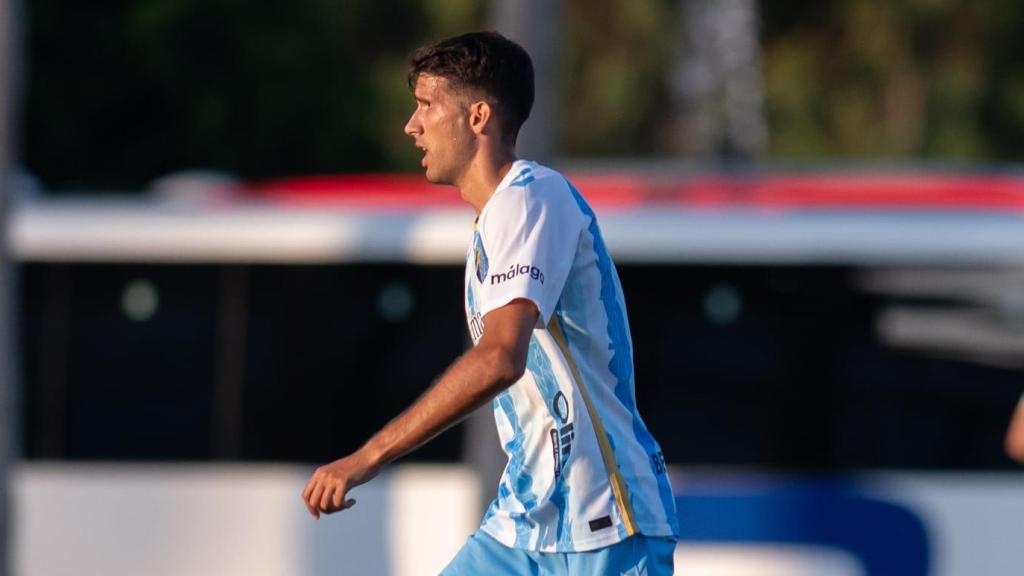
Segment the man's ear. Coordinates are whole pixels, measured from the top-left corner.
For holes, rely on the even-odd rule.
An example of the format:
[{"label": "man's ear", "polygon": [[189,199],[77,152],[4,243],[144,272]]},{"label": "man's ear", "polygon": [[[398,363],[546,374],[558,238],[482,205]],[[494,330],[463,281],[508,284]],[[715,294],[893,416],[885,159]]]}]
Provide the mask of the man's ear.
[{"label": "man's ear", "polygon": [[477,134],[482,134],[485,132],[492,132],[494,128],[494,122],[493,109],[488,102],[481,100],[472,103],[469,107],[469,127]]}]

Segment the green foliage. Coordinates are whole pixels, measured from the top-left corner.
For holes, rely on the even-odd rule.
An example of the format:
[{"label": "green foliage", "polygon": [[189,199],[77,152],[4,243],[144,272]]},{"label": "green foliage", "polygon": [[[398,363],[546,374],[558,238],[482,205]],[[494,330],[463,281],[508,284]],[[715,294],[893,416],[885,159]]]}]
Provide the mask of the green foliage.
[{"label": "green foliage", "polygon": [[568,73],[564,85],[564,151],[571,155],[640,155],[655,153],[662,135],[668,93],[666,77],[671,61],[673,25],[673,3],[662,0],[566,0],[568,9],[567,28],[569,44],[562,47],[568,54]]},{"label": "green foliage", "polygon": [[774,20],[769,14],[776,5],[767,2],[763,8],[768,26],[763,42],[765,83],[772,156],[787,158],[932,159],[988,161],[1019,158],[1024,149],[1021,116],[1014,104],[1024,66],[1021,54],[1020,28],[1024,11],[1015,0],[991,0],[979,2],[944,0],[919,0],[898,3],[875,0],[845,0],[823,4],[815,2],[789,2],[787,19]]},{"label": "green foliage", "polygon": [[[417,155],[401,131],[412,106],[404,81],[410,50],[428,40],[487,26],[487,2],[476,0],[323,0],[248,2],[237,0],[99,0],[75,3],[35,0],[27,4],[27,80],[21,152],[27,166],[53,188],[137,188],[163,173],[190,168],[219,168],[249,178],[346,171],[416,170]],[[1014,0],[909,0],[901,3],[878,0],[778,0],[762,2],[762,62],[771,159],[1020,160],[1024,150],[1024,4]],[[565,0],[562,155],[654,156],[667,153],[675,129],[668,77],[680,49],[677,35],[682,29],[677,0]]]},{"label": "green foliage", "polygon": [[[421,3],[399,0],[360,1],[328,0],[253,3],[236,0],[124,0],[70,4],[49,0],[36,0],[29,8],[29,73],[24,124],[23,156],[28,166],[53,187],[137,187],[162,174],[176,170],[201,167],[224,170],[254,179],[294,174],[414,168],[416,164],[401,129],[412,106],[404,80],[408,52],[437,34],[422,22],[431,20]],[[473,26],[470,10],[462,9],[463,26]]]}]

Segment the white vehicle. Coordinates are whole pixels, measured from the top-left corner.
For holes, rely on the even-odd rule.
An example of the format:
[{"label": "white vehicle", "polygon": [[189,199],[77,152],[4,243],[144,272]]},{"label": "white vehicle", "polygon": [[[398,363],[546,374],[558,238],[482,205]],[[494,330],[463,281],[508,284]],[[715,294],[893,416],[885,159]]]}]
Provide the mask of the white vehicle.
[{"label": "white vehicle", "polygon": [[[1024,386],[1024,176],[1011,173],[855,171],[696,173],[626,166],[620,170],[582,168],[569,174],[595,207],[628,295],[640,408],[674,468],[683,535],[677,565],[693,574],[1012,574],[1024,569],[1018,539],[1024,504],[1021,470],[1003,452],[1003,433]],[[416,395],[467,343],[460,301],[461,274],[474,216],[449,189],[430,186],[417,176],[374,175],[293,179],[245,186],[233,184],[213,195],[138,198],[42,197],[15,205],[7,241],[20,269],[27,475],[60,474],[62,468],[36,468],[38,460],[169,461],[188,460],[313,461],[351,449]],[[459,463],[478,428],[461,426],[416,454],[419,461]],[[313,544],[291,542],[275,558],[303,557]],[[403,520],[382,519],[384,534],[408,534]],[[309,418],[309,398],[331,412],[332,418]],[[56,560],[85,565],[70,544]],[[45,505],[25,486],[25,507]],[[53,522],[75,525],[66,508]],[[65,531],[35,526],[59,541]],[[30,561],[24,575],[46,572]],[[281,559],[285,572],[303,572]],[[108,512],[127,519],[129,508]]]}]

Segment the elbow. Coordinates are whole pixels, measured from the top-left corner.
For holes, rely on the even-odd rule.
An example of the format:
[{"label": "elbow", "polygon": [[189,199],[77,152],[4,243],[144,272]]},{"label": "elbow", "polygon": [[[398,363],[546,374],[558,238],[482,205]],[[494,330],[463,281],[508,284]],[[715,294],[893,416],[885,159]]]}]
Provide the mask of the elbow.
[{"label": "elbow", "polygon": [[521,379],[526,370],[527,360],[525,350],[521,353],[502,346],[493,346],[487,353],[485,360],[489,366],[490,380],[494,387],[496,392],[503,390]]}]

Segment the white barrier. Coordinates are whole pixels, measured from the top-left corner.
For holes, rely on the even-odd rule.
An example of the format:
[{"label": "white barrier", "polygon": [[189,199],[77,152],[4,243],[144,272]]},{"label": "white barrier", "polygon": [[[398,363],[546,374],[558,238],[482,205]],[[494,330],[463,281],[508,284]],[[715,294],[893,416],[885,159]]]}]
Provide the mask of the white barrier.
[{"label": "white barrier", "polygon": [[[118,199],[98,197],[48,198],[14,206],[6,242],[16,261],[102,262],[311,263],[384,262],[462,265],[474,215],[468,206],[422,210],[363,210],[327,206],[293,207],[247,202],[217,206],[166,204],[146,198]],[[1024,226],[1017,212],[874,212],[854,211],[791,213],[743,209],[715,211],[674,207],[647,207],[627,210],[605,210],[601,214],[602,231],[617,262],[640,264],[828,264],[1019,265],[1024,262]]]},{"label": "white barrier", "polygon": [[[480,495],[475,475],[463,466],[399,465],[352,493],[359,501],[353,509],[315,521],[306,512],[299,496],[312,467],[287,465],[91,464],[63,463],[20,463],[13,477],[15,576],[154,576],[305,575],[414,576],[438,573],[478,524]],[[1017,473],[875,473],[850,477],[861,496],[899,505],[920,519],[928,532],[931,576],[1007,575],[1024,573],[1024,475]],[[676,550],[677,574],[691,576],[867,576],[865,568],[851,552],[829,546],[747,542],[682,542]],[[751,493],[759,480],[757,474],[686,472],[675,485],[685,496],[696,478],[722,497]]]},{"label": "white barrier", "polygon": [[353,492],[358,504],[347,512],[313,520],[299,498],[311,468],[292,466],[136,465],[24,464],[16,469],[14,480],[14,566],[19,576],[101,575],[110,576],[318,575],[333,574],[414,576],[438,573],[479,523],[475,476],[459,467],[399,467]]}]

